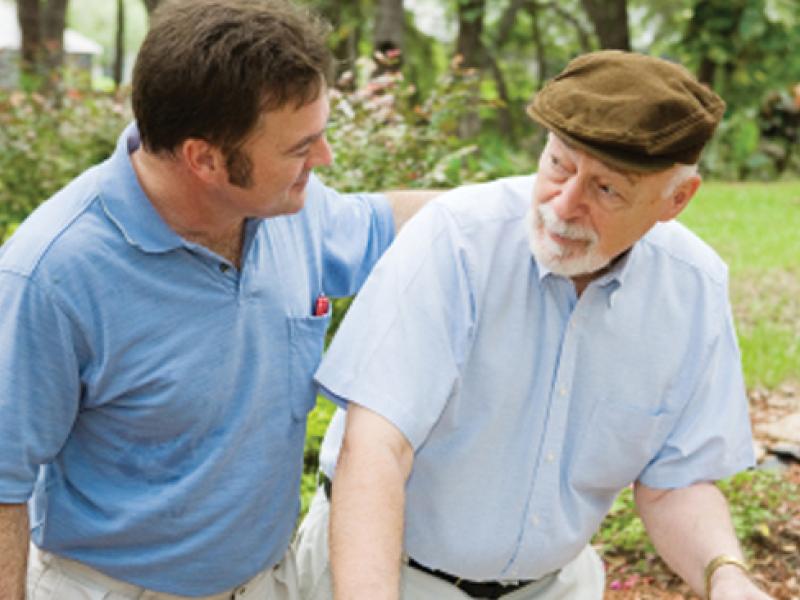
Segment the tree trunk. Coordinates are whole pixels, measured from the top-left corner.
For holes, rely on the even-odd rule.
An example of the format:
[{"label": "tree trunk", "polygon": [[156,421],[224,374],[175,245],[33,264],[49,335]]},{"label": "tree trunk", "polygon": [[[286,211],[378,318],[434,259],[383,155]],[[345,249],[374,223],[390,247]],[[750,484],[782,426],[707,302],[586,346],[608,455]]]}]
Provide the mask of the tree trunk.
[{"label": "tree trunk", "polygon": [[555,2],[548,2],[540,5],[541,8],[550,8],[565,20],[571,24],[575,28],[579,43],[582,53],[587,53],[591,51],[590,35],[581,23],[575,16]]},{"label": "tree trunk", "polygon": [[35,77],[40,75],[40,59],[42,43],[41,36],[39,0],[17,0],[17,13],[21,34],[20,56],[21,60],[20,64],[21,72],[25,75]]},{"label": "tree trunk", "polygon": [[522,8],[529,4],[530,0],[512,0],[500,18],[497,30],[496,40],[501,44],[508,39],[515,24],[517,14],[519,13]]},{"label": "tree trunk", "polygon": [[458,12],[459,26],[456,51],[462,58],[462,67],[467,68],[479,68],[485,62],[481,37],[483,32],[485,5],[485,0],[458,0]]},{"label": "tree trunk", "polygon": [[399,71],[402,66],[402,54],[404,47],[405,19],[403,0],[379,0],[376,7],[374,37],[373,42],[374,48],[380,55],[377,73],[389,71]]},{"label": "tree trunk", "polygon": [[162,0],[143,0],[148,15],[148,19],[152,15],[153,11],[157,8],[161,1]]},{"label": "tree trunk", "polygon": [[117,0],[117,6],[114,59],[113,70],[113,78],[117,89],[121,85],[124,74],[124,68],[125,46],[124,42],[125,36],[125,5],[124,0]]},{"label": "tree trunk", "polygon": [[584,9],[592,22],[602,49],[617,49],[629,51],[630,47],[627,7],[627,0],[581,0]]},{"label": "tree trunk", "polygon": [[540,21],[540,6],[532,1],[529,5],[529,10],[532,20],[532,36],[536,52],[537,62],[537,78],[536,89],[540,90],[548,76],[547,72],[546,51],[542,36]]},{"label": "tree trunk", "polygon": [[355,81],[352,77],[345,81],[339,76],[347,72],[354,75],[356,71],[356,61],[358,57],[358,49],[361,43],[366,20],[361,10],[360,3],[349,0],[316,0],[313,5],[316,12],[333,26],[333,31],[329,37],[329,41],[335,61],[337,86],[347,89],[354,89]]},{"label": "tree trunk", "polygon": [[[456,50],[457,54],[461,56],[461,67],[467,69],[479,69],[487,62],[481,38],[483,31],[483,18],[485,10],[485,0],[458,0],[458,14],[459,26]],[[459,123],[458,131],[461,138],[468,139],[476,136],[480,129],[480,116],[477,110],[470,110],[465,112]],[[476,78],[471,94],[475,97],[474,106],[478,106],[480,94],[480,80]]]},{"label": "tree trunk", "polygon": [[34,78],[28,84],[37,87],[42,84],[48,89],[57,89],[60,83],[64,56],[63,38],[65,26],[66,11],[68,0],[17,0],[17,11],[21,34],[20,56],[22,75]]},{"label": "tree trunk", "polygon": [[44,84],[47,91],[58,94],[61,86],[62,78],[62,71],[64,64],[64,47],[63,40],[66,23],[66,11],[68,0],[46,0],[42,17],[43,68],[45,76]]}]

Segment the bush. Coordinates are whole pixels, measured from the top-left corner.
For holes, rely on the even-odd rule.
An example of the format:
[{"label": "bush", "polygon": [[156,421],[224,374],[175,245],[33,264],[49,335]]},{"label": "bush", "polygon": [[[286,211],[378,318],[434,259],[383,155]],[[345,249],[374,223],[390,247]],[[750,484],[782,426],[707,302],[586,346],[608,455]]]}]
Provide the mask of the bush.
[{"label": "bush", "polygon": [[[333,90],[331,94],[331,121],[328,134],[335,158],[334,164],[321,172],[328,184],[342,191],[373,191],[400,188],[448,188],[472,181],[481,181],[528,170],[534,162],[519,159],[509,147],[491,142],[493,138],[465,140],[458,135],[459,125],[468,113],[478,108],[491,108],[489,100],[476,107],[472,88],[476,74],[454,68],[436,81],[427,98],[420,103],[415,102],[416,88],[404,80],[401,73],[387,73],[350,92]],[[361,67],[368,72],[373,67],[363,62]]]},{"label": "bush", "polygon": [[0,200],[0,242],[4,239],[11,225],[22,220],[35,208],[85,169],[112,154],[117,137],[131,117],[122,103],[107,95],[84,95],[71,91],[57,102],[41,95],[15,91],[10,93],[0,92]]}]

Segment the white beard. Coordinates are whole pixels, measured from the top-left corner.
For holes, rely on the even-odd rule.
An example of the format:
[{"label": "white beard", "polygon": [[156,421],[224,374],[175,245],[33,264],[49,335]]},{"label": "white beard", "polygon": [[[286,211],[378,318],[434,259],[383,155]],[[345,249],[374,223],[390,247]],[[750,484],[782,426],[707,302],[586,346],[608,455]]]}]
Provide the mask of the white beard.
[{"label": "white beard", "polygon": [[[530,248],[537,262],[554,274],[571,277],[593,273],[604,268],[611,262],[611,258],[602,255],[597,248],[599,240],[595,231],[587,227],[568,223],[560,219],[549,204],[542,204],[530,210],[526,218],[528,227]],[[578,250],[557,243],[546,232],[552,233],[570,239],[583,241],[587,244]]]}]

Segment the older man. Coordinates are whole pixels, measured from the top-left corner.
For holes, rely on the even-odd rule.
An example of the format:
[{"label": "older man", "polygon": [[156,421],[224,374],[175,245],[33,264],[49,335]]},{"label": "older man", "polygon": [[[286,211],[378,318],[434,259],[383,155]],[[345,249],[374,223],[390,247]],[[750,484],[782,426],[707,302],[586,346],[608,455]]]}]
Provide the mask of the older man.
[{"label": "older man", "polygon": [[[749,579],[724,499],[712,482],[748,467],[753,462],[746,400],[728,298],[726,267],[710,248],[673,219],[687,206],[701,182],[694,165],[724,111],[724,102],[678,65],[638,54],[604,51],[577,58],[536,96],[528,112],[550,131],[536,177],[518,177],[454,190],[419,214],[379,263],[354,305],[316,377],[328,394],[348,410],[338,412],[323,447],[322,468],[333,479],[330,546],[334,597],[339,600],[504,598],[508,600],[601,599],[604,579],[601,561],[588,543],[619,491],[633,482],[638,510],[661,556],[696,591],[714,599],[766,599]],[[298,554],[304,595],[326,599],[332,594],[325,554],[328,501],[320,491],[300,533]]]},{"label": "older man", "polygon": [[325,79],[331,61],[323,25],[308,12],[284,0],[181,0],[163,4],[139,53],[134,73],[133,104],[136,122],[122,134],[113,157],[83,174],[35,211],[0,251],[0,600],[170,599],[183,598],[280,600],[297,597],[294,564],[289,547],[297,519],[306,415],[317,398],[311,377],[319,362],[330,314],[328,297],[354,293],[420,196],[340,195],[315,178],[311,171],[332,161],[325,133],[329,110]]}]

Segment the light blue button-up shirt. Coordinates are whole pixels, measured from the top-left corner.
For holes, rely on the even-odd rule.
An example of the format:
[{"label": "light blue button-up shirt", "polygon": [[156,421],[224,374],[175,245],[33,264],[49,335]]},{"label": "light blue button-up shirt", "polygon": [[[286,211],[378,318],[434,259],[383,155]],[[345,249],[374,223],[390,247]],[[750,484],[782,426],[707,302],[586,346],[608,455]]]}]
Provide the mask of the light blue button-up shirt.
[{"label": "light blue button-up shirt", "polygon": [[[345,407],[348,400],[370,408],[397,426],[415,449],[415,462],[407,487],[405,543],[408,554],[425,565],[473,580],[534,579],[565,565],[587,544],[621,488],[637,480],[656,488],[672,488],[723,477],[749,466],[753,460],[746,399],[726,288],[726,267],[712,250],[677,222],[657,225],[608,273],[592,282],[578,299],[571,281],[539,268],[530,251],[526,217],[532,199],[533,177],[518,177],[454,190],[422,211],[401,233],[360,292],[316,375],[328,395]],[[322,468],[332,474],[342,434],[343,412],[337,413],[323,445]]]},{"label": "light blue button-up shirt", "polygon": [[0,503],[23,503],[32,495],[32,539],[43,548],[83,562],[110,575],[145,587],[185,595],[208,595],[235,586],[284,556],[298,513],[306,414],[316,401],[312,375],[319,362],[330,315],[312,316],[317,295],[342,296],[355,292],[394,235],[390,208],[384,196],[340,196],[311,177],[305,208],[298,214],[247,223],[242,271],[205,248],[182,239],[166,225],[140,189],[128,155],[138,143],[134,129],[127,130],[110,160],[88,171],[39,208],[0,251]]}]

